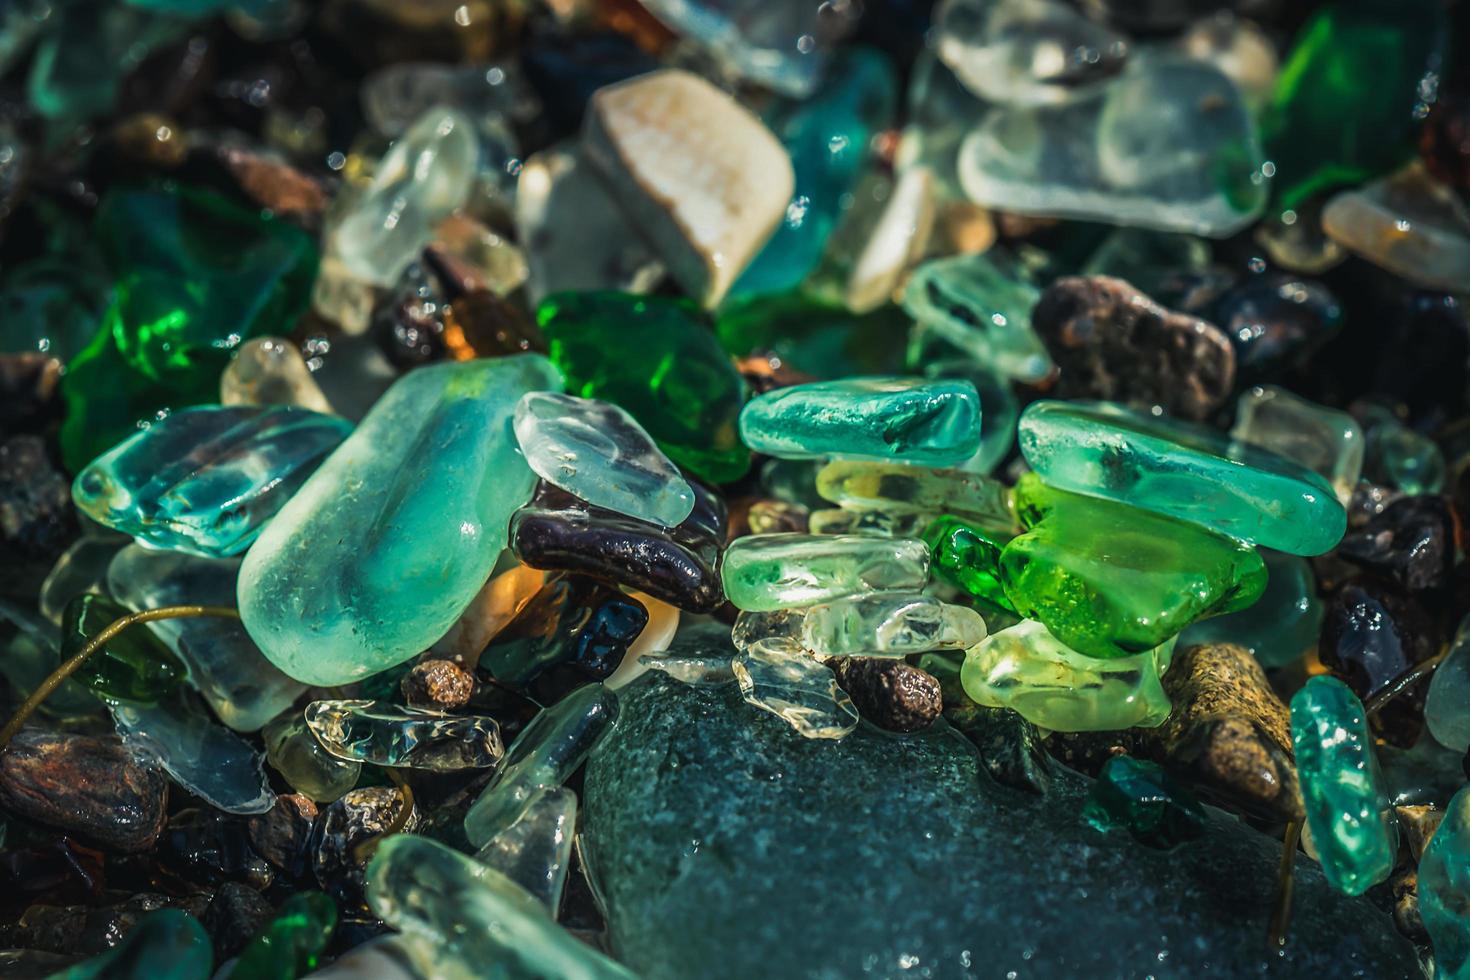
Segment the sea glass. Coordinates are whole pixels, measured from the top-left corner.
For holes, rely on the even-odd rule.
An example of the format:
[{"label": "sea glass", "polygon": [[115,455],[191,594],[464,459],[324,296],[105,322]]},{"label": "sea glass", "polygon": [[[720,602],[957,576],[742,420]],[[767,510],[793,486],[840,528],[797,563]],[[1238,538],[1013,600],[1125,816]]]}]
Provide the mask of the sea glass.
[{"label": "sea glass", "polygon": [[1458,750],[1462,747],[1470,751],[1470,618],[1461,621],[1445,658],[1436,669],[1430,682],[1423,711],[1426,726],[1434,739],[1447,748]]},{"label": "sea glass", "polygon": [[269,763],[294,790],[319,803],[333,802],[355,787],[361,775],[362,766],[360,762],[340,759],[327,752],[308,726],[301,710],[289,710],[266,725],[262,732]]},{"label": "sea glass", "polygon": [[899,657],[941,649],[967,649],[985,638],[985,623],[978,613],[967,607],[946,603],[934,597],[916,593],[882,592],[852,597],[802,608],[764,612],[741,612],[733,627],[733,642],[738,649],[747,652],[756,647],[782,653],[805,653],[816,656],[876,656]]},{"label": "sea glass", "polygon": [[1416,163],[1393,175],[1336,195],[1328,203],[1322,214],[1323,229],[1336,243],[1417,286],[1436,290],[1459,291],[1470,278],[1470,206],[1451,188],[1430,176],[1421,164]]},{"label": "sea glass", "polygon": [[128,534],[156,548],[216,558],[240,554],[330,452],[352,431],[351,423],[336,417],[290,407],[275,408],[203,406],[174,413],[93,460],[75,479],[72,498],[83,513],[105,526]]},{"label": "sea glass", "polygon": [[857,727],[860,717],[850,697],[839,686],[832,670],[804,653],[783,653],[756,644],[731,660],[731,666],[746,703],[778,716],[806,739],[842,739]]},{"label": "sea glass", "polygon": [[907,465],[849,460],[834,460],[818,471],[816,489],[822,497],[845,508],[901,511],[946,512],[965,516],[988,528],[1005,531],[1015,524],[1008,487],[998,481],[976,474],[955,470],[937,470]]},{"label": "sea glass", "polygon": [[443,772],[494,767],[505,754],[498,722],[489,716],[454,715],[368,700],[324,700],[308,703],[304,715],[306,724],[326,751],[339,759],[381,766]]},{"label": "sea glass", "polygon": [[[144,628],[135,626],[120,633],[107,642],[71,675],[106,701],[155,702],[177,690],[185,674],[184,667],[160,640]],[[63,617],[60,650],[61,660],[69,660],[107,626],[129,613],[126,608],[100,595],[85,594],[74,597],[67,605]]]},{"label": "sea glass", "polygon": [[224,405],[293,405],[315,412],[332,414],[333,408],[316,381],[298,348],[288,340],[279,337],[265,336],[250,340],[241,345],[221,375],[219,402]]},{"label": "sea glass", "polygon": [[787,533],[740,537],[724,552],[722,574],[726,595],[737,608],[755,613],[801,606],[854,595],[887,590],[918,590],[928,581],[929,551],[924,542],[914,539],[889,539],[871,536],[808,535]]},{"label": "sea glass", "polygon": [[248,742],[215,721],[191,700],[180,694],[153,704],[118,702],[108,704],[119,735],[132,750],[156,761],[179,785],[221,811],[239,814],[260,814],[274,807],[276,798],[263,771],[264,757]]},{"label": "sea glass", "polygon": [[325,952],[337,925],[339,912],[332,899],[321,891],[304,891],[293,895],[284,902],[276,916],[241,952],[228,974],[229,980],[294,980],[313,972]]},{"label": "sea glass", "polygon": [[932,519],[932,515],[921,511],[853,510],[834,508],[824,508],[809,512],[807,524],[809,532],[813,534],[857,535],[873,535],[885,537],[906,538],[920,537]]},{"label": "sea glass", "polygon": [[1192,792],[1156,763],[1124,755],[1110,758],[1089,791],[1083,814],[1084,819],[1097,830],[1121,829],[1148,846],[1166,849],[1202,836],[1206,829],[1206,818],[1202,806]]},{"label": "sea glass", "polygon": [[1246,609],[1197,621],[1186,628],[1179,636],[1180,646],[1209,643],[1231,643],[1245,648],[1267,669],[1284,667],[1297,661],[1308,651],[1317,648],[1323,616],[1323,606],[1317,595],[1317,581],[1310,564],[1303,558],[1266,549],[1260,549],[1267,573],[1266,587],[1259,600]]},{"label": "sea glass", "polygon": [[1362,472],[1365,442],[1361,428],[1350,415],[1315,404],[1277,386],[1256,386],[1242,393],[1237,403],[1235,424],[1230,433],[1233,439],[1268,449],[1319,474],[1332,485],[1340,502],[1347,506]]},{"label": "sea glass", "polygon": [[527,804],[520,819],[492,839],[474,855],[476,860],[500,872],[541,901],[553,916],[558,912],[569,868],[576,827],[577,795],[561,786],[538,792]]},{"label": "sea glass", "polygon": [[1461,788],[1448,803],[1441,822],[1430,839],[1418,866],[1418,906],[1424,925],[1432,941],[1436,975],[1461,980],[1470,968],[1470,892],[1470,818],[1470,788]]},{"label": "sea glass", "polygon": [[196,919],[180,909],[160,908],[147,914],[112,947],[105,952],[51,975],[51,980],[209,980],[213,965],[213,949],[209,935]]},{"label": "sea glass", "polygon": [[1000,559],[1008,535],[1001,535],[964,519],[949,514],[932,519],[921,534],[931,552],[931,568],[936,579],[948,583],[972,597],[1015,612],[1001,582]]},{"label": "sea glass", "polygon": [[358,680],[409,659],[443,636],[485,582],[504,544],[509,516],[530,497],[535,477],[520,457],[509,425],[515,405],[527,391],[558,388],[561,380],[554,366],[537,354],[431,365],[404,376],[378,401],[350,438],[321,466],[264,531],[245,557],[237,589],[244,626],[271,662],[302,682],[328,686]]}]

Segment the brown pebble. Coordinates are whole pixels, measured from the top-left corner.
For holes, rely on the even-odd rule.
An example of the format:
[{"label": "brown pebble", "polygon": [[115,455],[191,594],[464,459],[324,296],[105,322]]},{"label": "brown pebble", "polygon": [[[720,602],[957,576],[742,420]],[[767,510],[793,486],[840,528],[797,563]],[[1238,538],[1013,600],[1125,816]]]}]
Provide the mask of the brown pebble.
[{"label": "brown pebble", "polygon": [[452,661],[440,659],[419,662],[401,680],[401,691],[408,705],[417,708],[436,710],[450,710],[459,708],[468,703],[474,692],[474,679],[470,673]]},{"label": "brown pebble", "polygon": [[1395,806],[1398,825],[1402,831],[1402,840],[1416,864],[1421,860],[1425,849],[1444,817],[1444,811],[1436,807],[1427,805]]},{"label": "brown pebble", "polygon": [[282,794],[277,796],[276,805],[264,813],[251,816],[248,821],[248,832],[250,844],[259,855],[277,868],[294,877],[303,874],[308,856],[307,849],[318,811],[316,804],[306,796],[298,794]]},{"label": "brown pebble", "polygon": [[735,366],[755,395],[816,380],[815,378],[795,369],[782,357],[774,352],[758,351],[744,357],[735,358]]},{"label": "brown pebble", "polygon": [[75,507],[72,503],[70,481],[50,457],[45,439],[34,435],[16,435],[0,444],[0,591],[33,596],[46,573],[79,531]]},{"label": "brown pebble", "polygon": [[0,757],[0,806],[18,816],[67,831],[119,851],[131,853],[150,849],[163,831],[169,782],[159,770],[140,767],[117,739],[28,730],[19,732]]},{"label": "brown pebble", "polygon": [[1203,421],[1223,405],[1232,392],[1236,368],[1235,352],[1226,334],[1209,322],[1164,308],[1124,280],[1103,276],[1071,276],[1059,278],[1043,293],[1032,313],[1032,324],[1061,371],[1053,395],[1065,399],[1082,398],[1124,402],[1139,408],[1161,407],[1172,416]]},{"label": "brown pebble", "polygon": [[1427,946],[1431,941],[1422,919],[1417,892],[1417,868],[1405,867],[1399,869],[1389,880],[1389,889],[1394,901],[1392,916],[1395,926],[1402,935],[1416,943]]},{"label": "brown pebble", "polygon": [[942,711],[943,703],[940,684],[933,676],[920,668],[898,659],[866,657],[832,657],[825,662],[834,671],[839,685],[849,695],[862,718],[879,727],[894,732],[915,732],[929,727]]},{"label": "brown pebble", "polygon": [[319,182],[286,162],[237,146],[226,146],[219,151],[219,160],[239,184],[241,190],[259,205],[279,215],[312,218],[323,214],[329,197]]},{"label": "brown pebble", "polygon": [[28,432],[39,432],[61,416],[63,408],[57,391],[62,370],[61,361],[46,354],[34,352],[0,354],[0,436]]}]

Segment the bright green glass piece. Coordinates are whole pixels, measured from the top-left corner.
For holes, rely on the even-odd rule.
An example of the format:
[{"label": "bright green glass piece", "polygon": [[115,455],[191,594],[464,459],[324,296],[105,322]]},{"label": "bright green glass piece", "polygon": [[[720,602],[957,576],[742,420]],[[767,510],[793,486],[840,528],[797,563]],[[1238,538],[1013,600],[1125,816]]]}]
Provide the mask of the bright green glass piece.
[{"label": "bright green glass piece", "polygon": [[1349,895],[1358,895],[1387,878],[1394,866],[1399,843],[1393,806],[1378,765],[1363,705],[1345,683],[1329,676],[1317,676],[1310,679],[1291,699],[1291,728],[1306,817],[1324,874],[1332,886]]},{"label": "bright green glass piece", "polygon": [[[1179,643],[1185,646],[1204,643],[1232,643],[1244,647],[1267,669],[1283,667],[1299,660],[1307,650],[1316,648],[1323,616],[1322,604],[1317,595],[1317,582],[1311,566],[1304,558],[1263,549],[1261,555],[1267,570],[1266,587],[1259,600],[1249,608],[1197,621],[1180,633]],[[1470,735],[1465,744],[1470,747]]]},{"label": "bright green glass piece", "polygon": [[835,455],[946,466],[961,463],[973,456],[980,446],[981,406],[978,393],[969,381],[872,377],[796,385],[777,389],[753,399],[742,410],[739,422],[742,440],[754,451],[781,458],[803,459]]},{"label": "bright green glass piece", "polygon": [[1444,5],[1432,0],[1345,0],[1320,8],[1299,31],[1281,68],[1273,98],[1264,115],[1261,127],[1266,156],[1274,166],[1273,197],[1280,210],[1300,208],[1310,197],[1341,186],[1353,186],[1392,170],[1412,157],[1427,90],[1432,91],[1447,54],[1448,26]]},{"label": "bright green glass piece", "polygon": [[1435,959],[1435,975],[1450,980],[1463,980],[1470,975],[1470,786],[1457,792],[1446,808],[1442,822],[1430,840],[1418,866],[1418,892],[1420,912],[1432,942]]},{"label": "bright green glass piece", "polygon": [[256,539],[241,567],[237,590],[243,625],[265,655],[285,673],[306,683],[327,686],[351,682],[394,666],[425,650],[448,630],[484,584],[505,544],[510,515],[528,500],[536,480],[518,450],[510,424],[515,406],[528,391],[560,388],[561,378],[553,365],[538,354],[437,364],[404,375],[383,395],[353,433],[308,480]]},{"label": "bright green glass piece", "polygon": [[[141,702],[155,702],[178,688],[185,675],[184,667],[165,646],[146,628],[134,626],[117,635],[80,666],[72,676],[105,699]],[[64,614],[61,650],[61,659],[70,659],[93,637],[112,622],[129,614],[129,609],[99,595],[87,594],[76,597],[68,603]]]},{"label": "bright green glass piece", "polygon": [[433,942],[435,949],[434,973],[445,980],[469,980],[500,971],[509,976],[557,977],[582,980],[633,980],[634,974],[559,927],[539,900],[500,872],[430,839],[403,833],[383,841],[366,872],[366,894],[369,907],[390,926]]},{"label": "bright green glass piece", "polygon": [[[568,392],[582,397],[603,399],[627,410],[673,461],[708,481],[721,484],[739,478],[749,469],[749,452],[739,441],[737,421],[747,393],[745,384],[692,303],[676,300],[601,291],[557,294],[547,298],[538,309],[538,320],[547,340],[549,356],[565,376]],[[608,356],[620,350],[627,356]]]},{"label": "bright green glass piece", "polygon": [[154,911],[144,917],[111,950],[52,975],[48,980],[210,980],[213,960],[212,942],[199,922],[182,910],[167,908]]},{"label": "bright green glass piece", "polygon": [[1004,376],[1026,382],[1040,381],[1050,373],[1053,363],[1039,337],[1032,331],[1030,315],[1041,293],[1018,264],[985,253],[933,259],[919,266],[908,281],[902,299],[903,308],[924,327],[933,331],[984,366]]},{"label": "bright green glass piece", "polygon": [[1000,582],[1000,557],[1005,544],[1001,536],[962,518],[945,514],[929,523],[922,536],[931,551],[934,576],[960,589],[970,596],[1015,612]]},{"label": "bright green glass piece", "polygon": [[1129,657],[1155,648],[1199,618],[1246,608],[1259,598],[1268,582],[1265,564],[1254,548],[1204,528],[1116,502],[1053,490],[1028,472],[1015,487],[1016,510],[1029,529],[1006,544],[1000,558],[1000,579],[1011,605],[1021,616],[1042,621],[1054,636],[1078,652],[1101,658]]},{"label": "bright green glass piece", "polygon": [[1015,524],[1009,489],[998,481],[976,474],[955,470],[938,470],[909,465],[851,460],[833,460],[817,473],[816,488],[822,498],[848,508],[959,514],[995,530],[1009,531]]},{"label": "bright green glass piece", "polygon": [[1015,626],[993,633],[967,653],[961,672],[961,685],[973,701],[989,707],[1011,708],[1036,725],[1058,731],[1111,731],[1134,727],[1155,727],[1166,721],[1172,706],[1159,681],[1171,658],[1176,640],[1171,639],[1155,650],[1129,657],[1104,660],[1077,653],[1051,635],[1042,623],[1028,619]]},{"label": "bright green glass piece", "polygon": [[941,649],[965,650],[986,637],[986,626],[980,615],[968,607],[945,603],[935,597],[918,593],[880,592],[845,598],[797,609],[739,613],[731,636],[736,647],[744,652],[756,647],[793,654],[800,653],[816,656],[870,656],[899,657]]},{"label": "bright green glass piece", "polygon": [[1018,442],[1026,462],[1048,485],[1077,493],[1118,501],[1207,527],[1235,538],[1292,554],[1315,555],[1335,547],[1346,529],[1346,514],[1328,483],[1315,473],[1265,450],[1231,441],[1205,429],[1147,417],[1107,403],[1039,401],[1026,408],[1019,424]]},{"label": "bright green glass piece", "polygon": [[1195,795],[1157,764],[1124,755],[1110,758],[1089,791],[1082,817],[1092,826],[1101,831],[1121,829],[1148,846],[1166,849],[1203,836],[1207,826],[1204,810]]},{"label": "bright green glass piece", "polygon": [[74,472],[144,423],[150,423],[166,411],[217,400],[219,377],[235,347],[252,335],[285,329],[306,309],[317,265],[317,250],[310,235],[290,223],[242,209],[215,194],[192,189],[117,190],[102,200],[94,229],[115,275],[113,299],[91,344],[73,360],[62,386],[68,414],[61,432],[63,459]]},{"label": "bright green glass piece", "polygon": [[717,318],[717,334],[726,352],[739,358],[757,351],[769,351],[797,370],[823,380],[833,380],[851,376],[893,373],[903,366],[908,318],[896,306],[886,304],[867,314],[856,314],[841,305],[798,291],[736,298],[722,305]]},{"label": "bright green glass piece", "polygon": [[928,582],[929,552],[923,541],[869,536],[783,534],[741,536],[727,548],[721,565],[726,598],[739,609],[756,612],[804,606],[853,595],[889,590],[919,590]]},{"label": "bright green glass piece", "polygon": [[338,910],[332,899],[320,891],[306,891],[291,896],[281,907],[277,915],[243,950],[229,974],[229,980],[296,980],[315,969],[331,938],[338,922]]}]

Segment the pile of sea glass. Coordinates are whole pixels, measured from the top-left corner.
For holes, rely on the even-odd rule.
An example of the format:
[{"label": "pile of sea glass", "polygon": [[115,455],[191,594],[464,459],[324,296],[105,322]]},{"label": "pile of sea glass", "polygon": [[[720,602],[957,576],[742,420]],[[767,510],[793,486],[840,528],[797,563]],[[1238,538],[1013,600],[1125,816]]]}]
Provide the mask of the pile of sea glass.
[{"label": "pile of sea glass", "polygon": [[0,723],[0,976],[144,980],[740,978],[1470,977],[1470,216],[1470,0],[20,0],[0,5]]}]

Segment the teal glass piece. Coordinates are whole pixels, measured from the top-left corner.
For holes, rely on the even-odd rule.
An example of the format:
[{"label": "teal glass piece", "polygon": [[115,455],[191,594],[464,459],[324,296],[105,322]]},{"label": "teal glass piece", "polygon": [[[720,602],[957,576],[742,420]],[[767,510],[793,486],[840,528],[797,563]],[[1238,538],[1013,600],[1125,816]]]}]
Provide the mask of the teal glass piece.
[{"label": "teal glass piece", "polygon": [[1470,787],[1459,789],[1446,808],[1442,821],[1427,845],[1418,867],[1418,893],[1420,914],[1431,939],[1435,960],[1435,976],[1455,980],[1461,980],[1470,975]]},{"label": "teal glass piece", "polygon": [[576,829],[577,795],[568,789],[557,787],[540,791],[528,801],[521,817],[507,829],[498,834],[476,853],[476,860],[500,872],[540,900],[554,916],[559,909],[571,858],[571,851]]},{"label": "teal glass piece", "polygon": [[1083,811],[1083,818],[1098,831],[1122,829],[1147,846],[1167,849],[1203,836],[1206,830],[1206,818],[1202,806],[1194,794],[1157,764],[1125,755],[1109,759],[1090,789]]},{"label": "teal glass piece", "polygon": [[48,980],[210,980],[213,961],[212,943],[203,927],[192,916],[178,909],[165,908],[148,913],[110,950],[52,975]]},{"label": "teal glass piece", "polygon": [[338,910],[332,899],[321,891],[305,891],[287,898],[275,917],[242,951],[228,975],[229,980],[295,980],[315,970],[335,931],[338,919]]},{"label": "teal glass piece", "polygon": [[973,355],[947,340],[930,326],[916,323],[911,330],[906,355],[907,370],[932,379],[963,379],[974,385],[979,395],[983,414],[980,445],[973,457],[955,466],[959,470],[982,475],[990,473],[1009,453],[1014,444],[1020,406],[1009,379],[976,359]]},{"label": "teal glass piece", "polygon": [[[185,674],[184,667],[162,643],[145,628],[135,626],[115,636],[82,664],[72,676],[105,700],[152,703],[177,690]],[[106,627],[129,613],[126,608],[100,595],[86,594],[71,599],[64,611],[60,654],[63,661],[72,658],[94,637]]]},{"label": "teal glass piece", "polygon": [[1434,739],[1447,748],[1457,750],[1470,749],[1470,616],[1466,616],[1459,625],[1446,657],[1435,670],[1430,682],[1424,708],[1425,724]]},{"label": "teal glass piece", "polygon": [[350,434],[353,425],[344,419],[290,407],[209,406],[182,410],[133,435],[89,464],[73,483],[73,499],[83,513],[105,526],[131,535],[154,547],[207,557],[227,557],[245,550],[264,526],[332,450]]},{"label": "teal glass piece", "polygon": [[125,3],[99,2],[66,4],[54,15],[60,21],[48,30],[36,47],[27,81],[27,95],[32,107],[45,119],[78,121],[107,113],[116,104],[123,78],[157,48],[183,34],[188,22]]},{"label": "teal glass piece", "polygon": [[1322,477],[1267,451],[1231,441],[1208,430],[1144,416],[1106,403],[1039,401],[1024,410],[1017,435],[1023,458],[1050,486],[1113,500],[1202,525],[1238,539],[1292,554],[1316,555],[1335,547],[1346,529],[1346,514],[1330,485]]},{"label": "teal glass piece", "polygon": [[632,416],[616,405],[557,393],[535,392],[526,395],[516,407],[514,424],[518,443],[530,467],[542,478],[593,505],[667,527],[675,527],[689,517],[695,504],[693,489]]},{"label": "teal glass piece", "polygon": [[739,297],[723,305],[718,313],[717,328],[720,343],[728,353],[739,358],[760,350],[774,353],[794,369],[822,380],[833,380],[858,375],[896,373],[903,365],[908,317],[894,305],[888,303],[871,312],[859,315],[837,304],[799,291]]},{"label": "teal glass piece", "polygon": [[933,331],[979,364],[1003,376],[1030,383],[1044,379],[1053,369],[1051,358],[1031,326],[1030,313],[1042,293],[1019,264],[1003,256],[987,253],[937,258],[920,265],[907,282],[902,299],[903,308],[926,330]]},{"label": "teal glass piece", "polygon": [[[157,635],[188,667],[190,682],[226,726],[241,732],[254,732],[291,705],[305,688],[269,662],[239,622],[215,618],[181,618],[155,621],[139,628]],[[206,559],[175,552],[163,552],[132,544],[118,552],[107,569],[106,580],[108,592],[131,612],[174,605],[234,606],[241,559]]]},{"label": "teal glass piece", "polygon": [[1312,677],[1291,699],[1291,728],[1306,817],[1325,877],[1332,886],[1348,895],[1358,895],[1387,878],[1395,864],[1398,840],[1394,811],[1377,760],[1363,705],[1345,683],[1327,675]]},{"label": "teal glass piece", "polygon": [[870,48],[848,48],[835,58],[819,89],[806,101],[782,104],[765,114],[765,121],[790,154],[795,176],[795,189],[784,220],[731,288],[730,296],[786,291],[800,284],[816,266],[839,219],[850,205],[852,189],[869,159],[872,138],[891,123],[897,99],[897,79],[885,55]]},{"label": "teal glass piece", "polygon": [[464,828],[469,841],[481,848],[518,821],[538,793],[562,785],[576,770],[616,720],[618,712],[616,696],[601,683],[591,683],[575,691],[551,707],[545,708],[523,729],[507,751],[502,766],[465,815]]},{"label": "teal glass piece", "polygon": [[486,581],[506,542],[508,519],[531,495],[536,478],[519,453],[510,424],[515,406],[528,391],[558,389],[562,379],[554,366],[541,355],[525,354],[502,358],[444,363],[421,368],[399,379],[377,402],[352,435],[316,471],[259,536],[243,560],[237,590],[243,625],[272,664],[303,683],[328,686],[353,682],[408,660],[443,636]]},{"label": "teal glass piece", "polygon": [[106,301],[108,283],[75,262],[42,258],[13,267],[0,276],[0,352],[41,352],[56,358],[65,364],[84,349],[97,333]]},{"label": "teal glass piece", "polygon": [[1396,489],[1408,495],[1438,494],[1443,488],[1448,475],[1444,454],[1434,440],[1400,422],[1391,412],[1378,406],[1370,406],[1367,413],[1369,429],[1367,434],[1364,473],[1370,481]]},{"label": "teal glass piece", "polygon": [[970,459],[980,446],[981,408],[978,392],[968,381],[895,378],[853,378],[845,380],[802,384],[777,389],[748,401],[740,416],[741,439],[754,451],[781,458],[813,458],[835,455],[907,462],[944,467]]},{"label": "teal glass piece", "polygon": [[[729,482],[742,476],[749,468],[749,451],[738,441],[737,420],[747,394],[746,385],[705,324],[699,310],[689,302],[606,291],[554,294],[542,303],[536,315],[548,345],[548,357],[562,370],[569,393],[610,402],[628,411],[674,462],[711,483]],[[637,351],[639,356],[608,357],[609,350]]]},{"label": "teal glass piece", "polygon": [[265,812],[275,805],[275,796],[264,775],[264,758],[251,744],[215,721],[182,692],[153,704],[113,702],[109,705],[118,734],[133,751],[155,760],[180,786],[223,812],[238,814],[256,814]]},{"label": "teal glass piece", "polygon": [[810,535],[795,533],[750,535],[738,538],[727,548],[722,563],[722,576],[727,599],[740,610],[758,612],[798,607],[854,595],[889,590],[919,590],[928,582],[929,548],[920,540],[858,535]]},{"label": "teal glass piece", "polygon": [[[1246,649],[1267,669],[1283,667],[1298,661],[1305,652],[1317,646],[1324,609],[1317,595],[1317,583],[1310,564],[1303,558],[1260,548],[1267,572],[1265,591],[1254,605],[1242,610],[1198,621],[1186,628],[1178,639],[1182,646],[1209,643],[1233,643]],[[1470,735],[1465,744],[1470,747]]]},{"label": "teal glass piece", "polygon": [[465,980],[486,975],[487,963],[508,975],[574,978],[581,980],[634,980],[634,974],[561,928],[538,899],[497,870],[434,841],[411,834],[400,834],[387,838],[377,850],[366,872],[366,896],[369,907],[390,926],[434,943],[434,974],[447,980]]}]

